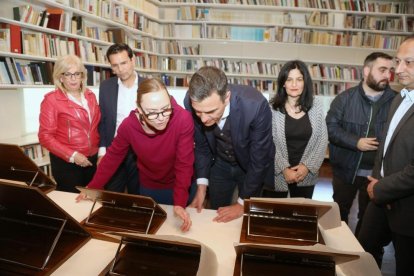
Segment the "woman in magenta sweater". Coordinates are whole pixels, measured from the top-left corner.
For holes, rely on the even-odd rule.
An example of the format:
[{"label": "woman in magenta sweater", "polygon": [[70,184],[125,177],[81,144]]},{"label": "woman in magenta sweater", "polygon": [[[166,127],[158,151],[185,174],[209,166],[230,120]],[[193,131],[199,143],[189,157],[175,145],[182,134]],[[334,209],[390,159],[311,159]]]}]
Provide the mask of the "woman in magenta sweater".
[{"label": "woman in magenta sweater", "polygon": [[[191,227],[191,221],[189,215],[185,210],[188,199],[193,171],[194,155],[194,142],[193,138],[194,128],[193,120],[190,113],[179,106],[169,94],[163,83],[156,79],[148,79],[140,83],[137,94],[137,109],[131,112],[129,116],[120,125],[116,136],[99,165],[93,179],[87,186],[89,188],[102,189],[109,180],[123,160],[130,146],[137,155],[137,164],[140,180],[140,194],[151,197],[159,203],[174,205],[174,213],[183,220],[181,230],[186,231]],[[82,193],[77,200],[86,198]]]}]

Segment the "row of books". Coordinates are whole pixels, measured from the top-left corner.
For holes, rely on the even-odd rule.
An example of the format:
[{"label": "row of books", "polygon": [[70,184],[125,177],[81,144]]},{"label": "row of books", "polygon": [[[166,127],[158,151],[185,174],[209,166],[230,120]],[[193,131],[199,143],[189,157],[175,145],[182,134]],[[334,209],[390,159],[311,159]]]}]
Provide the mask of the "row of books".
[{"label": "row of books", "polygon": [[[53,85],[53,71],[54,63],[49,61],[32,61],[23,59],[7,57],[0,57],[0,84],[13,84],[36,85]],[[87,74],[87,85],[92,86],[97,86],[100,82],[113,76],[111,69],[87,65],[86,64]]]},{"label": "row of books", "polygon": [[46,61],[32,61],[15,58],[5,57],[0,57],[0,82],[3,84],[30,84],[49,85],[53,84],[53,63]]},{"label": "row of books", "polygon": [[50,161],[49,157],[49,153],[47,149],[43,147],[39,144],[30,144],[32,145],[27,145],[21,146],[22,149],[24,153],[34,161],[37,165],[46,175],[51,176],[52,176]]},{"label": "row of books", "polygon": [[313,88],[315,95],[328,96],[335,96],[341,93],[347,89],[352,87],[356,85],[353,83],[335,83],[317,82],[313,82]]},{"label": "row of books", "polygon": [[48,155],[49,154],[46,148],[43,147],[39,144],[30,144],[32,145],[27,145],[21,146],[21,147],[25,154],[31,158],[32,159],[40,159]]},{"label": "row of books", "polygon": [[177,41],[158,41],[155,43],[156,47],[157,48],[155,48],[158,53],[165,54],[186,55],[199,55],[200,53],[200,44],[189,45],[185,45],[183,42]]},{"label": "row of books", "polygon": [[293,7],[310,8],[321,9],[344,10],[350,11],[373,12],[394,13],[407,14],[412,12],[411,8],[407,2],[408,1],[393,1],[375,2],[360,0],[160,0],[161,2],[172,3],[197,3],[220,4],[258,5],[288,7]]},{"label": "row of books", "polygon": [[[197,20],[233,22],[262,24],[288,25],[292,25],[296,27],[303,26],[317,26],[337,28],[349,28],[371,30],[403,31],[403,18],[400,16],[378,16],[351,14],[318,11],[286,12],[262,11],[258,12],[252,11],[240,11],[236,13],[229,10],[198,8],[194,14],[195,18],[185,16],[184,18],[181,11],[177,15],[177,20]],[[180,10],[185,9],[195,9],[195,6],[180,7]],[[201,11],[209,16],[200,18]]]},{"label": "row of books", "polygon": [[348,31],[350,32],[334,32],[298,29],[296,28],[287,28],[275,27],[265,30],[269,33],[268,40],[271,41],[290,43],[295,43],[316,44],[334,46],[340,46],[363,47],[368,48],[391,49],[396,49],[406,37],[399,35],[386,35],[371,33]]},{"label": "row of books", "polygon": [[[204,66],[214,66],[220,68],[225,72],[229,74],[236,74],[258,76],[267,76],[275,78],[279,75],[280,70],[284,63],[280,63],[260,61],[249,62],[243,61],[220,59],[203,60],[199,59],[184,59],[170,58],[166,57],[161,59],[162,65],[162,70],[188,72],[193,72]],[[309,64],[308,69],[312,78],[330,80],[353,81],[360,80],[362,67],[344,66],[320,64]]]}]

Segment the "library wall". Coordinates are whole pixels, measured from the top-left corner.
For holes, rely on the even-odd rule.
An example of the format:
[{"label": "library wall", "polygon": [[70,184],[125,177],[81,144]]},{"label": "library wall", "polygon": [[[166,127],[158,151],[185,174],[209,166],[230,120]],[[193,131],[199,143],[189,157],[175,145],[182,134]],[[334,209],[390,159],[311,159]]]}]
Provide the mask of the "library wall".
[{"label": "library wall", "polygon": [[0,139],[5,139],[9,138],[18,137],[26,134],[24,129],[25,125],[24,115],[25,113],[23,102],[23,93],[19,90],[12,89],[8,90],[0,90]]}]

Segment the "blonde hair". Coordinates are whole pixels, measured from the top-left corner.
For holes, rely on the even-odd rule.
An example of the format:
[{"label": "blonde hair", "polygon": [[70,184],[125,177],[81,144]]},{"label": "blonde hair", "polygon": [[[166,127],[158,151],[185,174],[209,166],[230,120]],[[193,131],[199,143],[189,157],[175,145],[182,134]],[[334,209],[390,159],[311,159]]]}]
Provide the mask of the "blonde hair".
[{"label": "blonde hair", "polygon": [[63,84],[60,79],[61,79],[63,73],[67,72],[72,66],[75,66],[78,70],[78,71],[83,73],[83,76],[82,76],[80,88],[82,93],[86,90],[87,74],[87,73],[86,69],[81,60],[78,56],[74,55],[65,55],[67,56],[63,56],[59,57],[55,63],[53,73],[53,79],[55,86],[65,92],[67,92],[67,90],[63,85]]}]

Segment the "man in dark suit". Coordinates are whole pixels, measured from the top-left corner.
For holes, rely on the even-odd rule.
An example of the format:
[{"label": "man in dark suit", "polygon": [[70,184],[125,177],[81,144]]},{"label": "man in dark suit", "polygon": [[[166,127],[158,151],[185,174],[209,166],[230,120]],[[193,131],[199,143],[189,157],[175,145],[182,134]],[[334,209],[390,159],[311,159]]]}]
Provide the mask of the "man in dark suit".
[{"label": "man in dark suit", "polygon": [[380,266],[381,248],[392,240],[395,249],[396,267],[396,275],[414,275],[414,269],[412,253],[414,246],[414,36],[410,36],[400,45],[395,60],[396,72],[399,82],[405,87],[392,103],[389,112],[384,134],[386,138],[380,143],[373,173],[367,188],[367,192],[372,200],[368,206],[365,215],[358,238],[365,250],[372,254]]},{"label": "man in dark suit", "polygon": [[[271,113],[268,102],[260,92],[250,86],[236,85],[228,85],[226,75],[219,69],[207,66],[200,69],[192,77],[189,84],[189,90],[185,98],[184,103],[187,109],[193,111],[195,122],[195,152],[196,158],[195,165],[198,188],[194,199],[190,206],[195,207],[201,212],[204,201],[208,184],[210,205],[211,209],[218,209],[217,216],[214,220],[218,222],[228,222],[243,215],[243,200],[247,198],[260,195],[265,176],[273,173],[274,146],[272,138]],[[239,197],[236,203],[231,202],[236,186],[238,189]]]},{"label": "man in dark suit", "polygon": [[[99,127],[100,139],[100,147],[98,155],[98,165],[100,160],[106,154],[106,148],[110,146],[113,140],[119,126],[132,110],[136,109],[136,95],[138,86],[139,78],[135,70],[135,58],[131,49],[128,45],[121,43],[110,46],[107,51],[107,58],[116,77],[109,78],[101,83],[99,90],[99,103],[102,115]],[[110,191],[123,192],[127,189],[130,194],[139,194],[138,174],[136,164],[136,157],[131,149],[124,161],[109,182],[106,184],[105,189]]]}]

